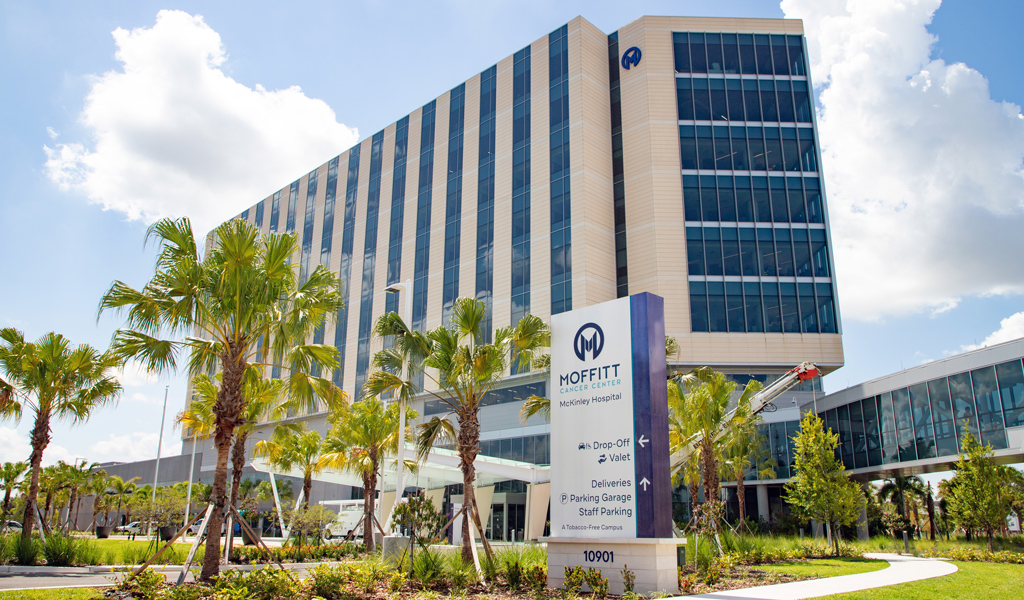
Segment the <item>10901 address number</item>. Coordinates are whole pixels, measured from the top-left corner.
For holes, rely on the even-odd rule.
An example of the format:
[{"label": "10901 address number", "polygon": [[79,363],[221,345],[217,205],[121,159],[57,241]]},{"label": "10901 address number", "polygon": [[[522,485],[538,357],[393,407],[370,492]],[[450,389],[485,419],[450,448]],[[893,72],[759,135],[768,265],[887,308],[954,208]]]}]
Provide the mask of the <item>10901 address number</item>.
[{"label": "10901 address number", "polygon": [[583,552],[584,561],[589,562],[614,563],[614,551],[597,551],[589,550]]}]

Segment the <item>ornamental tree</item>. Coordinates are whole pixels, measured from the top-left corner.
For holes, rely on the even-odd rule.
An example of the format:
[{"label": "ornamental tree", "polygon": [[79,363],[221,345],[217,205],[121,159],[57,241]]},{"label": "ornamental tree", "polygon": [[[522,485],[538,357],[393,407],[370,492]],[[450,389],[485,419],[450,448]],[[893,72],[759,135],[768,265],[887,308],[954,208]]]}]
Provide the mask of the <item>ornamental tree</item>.
[{"label": "ornamental tree", "polygon": [[842,462],[836,458],[835,450],[838,445],[839,434],[825,431],[822,420],[812,413],[807,413],[801,421],[801,431],[794,439],[796,450],[794,461],[795,474],[790,482],[785,485],[787,501],[798,518],[818,520],[825,523],[832,538],[834,552],[838,554],[838,535],[831,535],[836,527],[854,524],[865,502],[863,490],[847,476]]}]

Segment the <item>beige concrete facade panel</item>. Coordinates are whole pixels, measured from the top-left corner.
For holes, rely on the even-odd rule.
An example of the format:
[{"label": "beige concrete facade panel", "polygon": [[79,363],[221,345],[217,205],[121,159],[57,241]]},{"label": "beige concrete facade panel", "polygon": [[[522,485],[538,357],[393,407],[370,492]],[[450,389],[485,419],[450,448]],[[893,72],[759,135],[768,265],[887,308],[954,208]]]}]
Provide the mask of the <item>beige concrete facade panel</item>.
[{"label": "beige concrete facade panel", "polygon": [[481,76],[477,74],[467,81],[465,91],[465,110],[463,144],[462,211],[460,230],[459,297],[475,297],[476,285],[476,239],[478,216],[480,114],[480,86]]},{"label": "beige concrete facade panel", "polygon": [[530,150],[531,164],[530,185],[530,299],[529,312],[545,321],[549,320],[551,315],[550,224],[550,95],[549,44],[546,36],[531,45],[531,141]]},{"label": "beige concrete facade panel", "polygon": [[428,331],[441,325],[444,261],[445,220],[448,162],[448,149],[450,114],[450,92],[438,98],[435,107],[435,118],[433,180],[431,204],[429,274],[425,326]]}]

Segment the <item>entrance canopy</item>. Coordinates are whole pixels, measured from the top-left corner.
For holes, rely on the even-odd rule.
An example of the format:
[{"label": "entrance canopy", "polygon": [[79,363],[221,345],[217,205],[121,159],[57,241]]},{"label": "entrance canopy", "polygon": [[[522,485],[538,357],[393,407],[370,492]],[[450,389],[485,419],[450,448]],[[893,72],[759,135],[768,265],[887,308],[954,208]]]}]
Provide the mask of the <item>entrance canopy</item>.
[{"label": "entrance canopy", "polygon": [[[506,459],[478,455],[474,462],[477,476],[476,487],[488,486],[500,481],[513,480],[523,481],[530,485],[550,482],[550,467]],[[419,466],[418,472],[412,473],[407,470],[405,476],[405,485],[427,489],[437,489],[447,485],[463,483],[459,454],[453,450],[434,448]],[[359,487],[363,485],[362,479],[359,475],[346,471],[328,470],[312,477],[316,481]],[[394,457],[388,457],[382,467],[382,491],[396,491],[396,462]],[[303,474],[298,468],[285,471],[274,469],[263,459],[253,459],[250,464],[255,471],[303,479]],[[406,456],[415,457],[417,449],[414,445],[406,444]]]}]

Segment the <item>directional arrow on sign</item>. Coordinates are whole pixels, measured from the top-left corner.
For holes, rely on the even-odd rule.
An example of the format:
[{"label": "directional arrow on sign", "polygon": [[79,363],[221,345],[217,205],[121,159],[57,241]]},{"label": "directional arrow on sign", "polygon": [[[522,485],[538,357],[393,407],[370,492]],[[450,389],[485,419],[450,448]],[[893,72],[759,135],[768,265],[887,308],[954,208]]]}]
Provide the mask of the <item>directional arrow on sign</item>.
[{"label": "directional arrow on sign", "polygon": [[645,443],[649,442],[650,440],[646,438],[642,433],[640,437],[637,441],[641,448],[645,448]]},{"label": "directional arrow on sign", "polygon": [[644,491],[647,491],[647,489],[651,482],[645,477],[639,482],[639,485],[643,486]]}]

